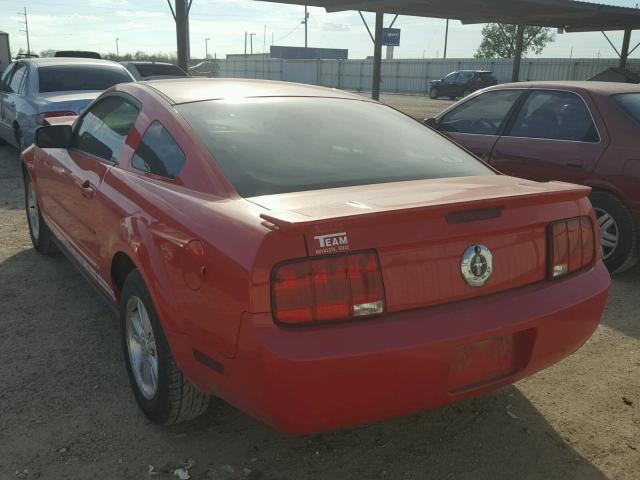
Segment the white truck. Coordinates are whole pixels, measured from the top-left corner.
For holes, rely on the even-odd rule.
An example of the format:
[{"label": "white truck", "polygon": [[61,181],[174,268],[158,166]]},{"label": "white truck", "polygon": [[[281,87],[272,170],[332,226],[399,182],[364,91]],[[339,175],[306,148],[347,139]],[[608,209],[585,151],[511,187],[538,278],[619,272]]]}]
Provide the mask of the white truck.
[{"label": "white truck", "polygon": [[0,30],[0,74],[2,73],[9,63],[11,63],[11,58],[9,40],[9,34]]}]

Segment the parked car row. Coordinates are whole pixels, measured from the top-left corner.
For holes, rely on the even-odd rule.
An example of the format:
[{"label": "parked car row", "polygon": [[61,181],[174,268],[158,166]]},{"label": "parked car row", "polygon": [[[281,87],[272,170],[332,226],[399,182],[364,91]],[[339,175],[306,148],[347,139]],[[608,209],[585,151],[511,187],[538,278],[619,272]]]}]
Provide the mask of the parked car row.
[{"label": "parked car row", "polygon": [[510,175],[543,182],[556,180],[586,185],[594,189],[590,197],[597,213],[605,262],[612,272],[621,272],[631,267],[638,261],[638,234],[640,222],[640,158],[638,154],[638,139],[640,135],[640,87],[633,84],[593,82],[540,82],[509,84],[488,88],[461,101],[425,123],[452,139],[501,172]]},{"label": "parked car row", "polygon": [[[21,59],[9,65],[4,71],[0,80],[0,139],[22,150],[33,143],[36,128],[44,124],[45,119],[51,117],[80,114],[86,106],[105,90],[116,84],[140,80],[186,77],[190,76],[178,67],[172,64],[156,62],[126,62],[118,63],[101,59],[65,57],[54,57]],[[76,52],[79,56],[85,52]]]}]

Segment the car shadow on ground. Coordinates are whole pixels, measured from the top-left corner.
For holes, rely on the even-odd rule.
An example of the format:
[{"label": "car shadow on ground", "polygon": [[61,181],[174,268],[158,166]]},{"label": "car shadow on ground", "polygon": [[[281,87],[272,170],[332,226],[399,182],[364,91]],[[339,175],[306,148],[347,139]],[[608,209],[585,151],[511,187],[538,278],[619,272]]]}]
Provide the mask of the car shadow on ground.
[{"label": "car shadow on ground", "polygon": [[[571,447],[516,387],[509,387],[489,395],[437,410],[361,427],[312,436],[293,437],[280,434],[221,401],[214,401],[206,415],[189,424],[166,428],[151,425],[137,409],[126,378],[117,319],[63,256],[46,258],[28,248],[0,262],[0,300],[3,312],[0,324],[0,374],[3,409],[0,432],[0,465],[7,465],[7,474],[26,468],[47,478],[145,478],[150,464],[156,470],[168,470],[191,458],[195,461],[190,478],[335,479],[535,479],[594,480],[606,477]],[[362,404],[373,400],[362,391]]]}]

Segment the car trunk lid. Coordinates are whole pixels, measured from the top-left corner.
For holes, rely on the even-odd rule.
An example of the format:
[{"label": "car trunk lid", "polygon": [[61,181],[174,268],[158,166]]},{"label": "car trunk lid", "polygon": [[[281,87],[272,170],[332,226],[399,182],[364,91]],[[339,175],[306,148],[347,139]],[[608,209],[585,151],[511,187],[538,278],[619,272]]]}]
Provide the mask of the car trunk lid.
[{"label": "car trunk lid", "polygon": [[[336,254],[342,252],[375,249],[379,255],[386,295],[387,311],[398,311],[450,302],[498,292],[542,281],[547,277],[547,228],[553,221],[582,215],[579,203],[591,190],[587,187],[555,182],[544,184],[510,177],[496,176],[440,179],[373,185],[255,197],[249,200],[269,210],[261,215],[272,229],[303,236],[309,256]],[[493,257],[493,273],[486,283],[475,287],[466,282],[462,273],[462,258],[465,251],[476,246],[486,246]]]}]

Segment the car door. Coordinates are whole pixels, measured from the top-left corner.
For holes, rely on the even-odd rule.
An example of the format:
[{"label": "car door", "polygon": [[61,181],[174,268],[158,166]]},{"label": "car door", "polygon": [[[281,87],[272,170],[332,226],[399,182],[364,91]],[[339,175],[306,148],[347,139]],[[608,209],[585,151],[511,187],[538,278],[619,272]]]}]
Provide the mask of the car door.
[{"label": "car door", "polygon": [[535,89],[531,90],[494,148],[490,163],[504,174],[540,181],[558,180],[575,183],[584,183],[605,151],[608,141],[605,129],[597,123],[585,99],[576,93],[568,91]]},{"label": "car door", "polygon": [[28,70],[28,65],[23,62],[18,62],[15,67],[9,79],[3,100],[3,117],[4,127],[11,133],[8,139],[11,143],[15,143],[15,136],[14,125],[17,120],[17,111],[16,107],[19,100],[19,96],[22,95],[26,85],[26,81]]},{"label": "car door", "polygon": [[440,95],[445,96],[452,95],[455,89],[455,83],[457,78],[459,74],[458,72],[453,72],[446,76],[442,81],[440,87]]},{"label": "car door", "polygon": [[55,206],[50,210],[58,226],[64,233],[74,256],[91,274],[95,274],[100,264],[100,240],[97,236],[98,225],[101,219],[99,204],[101,184],[108,171],[116,164],[125,141],[139,114],[139,105],[133,98],[120,94],[112,94],[101,99],[91,106],[87,110],[75,125],[71,149],[65,150],[57,150],[48,156],[46,167],[51,184],[42,188],[48,188],[50,199],[45,199]]},{"label": "car door", "polygon": [[456,96],[463,96],[465,89],[470,91],[471,87],[470,85],[472,81],[474,76],[474,72],[460,72],[457,77],[455,84],[455,88],[452,94]]},{"label": "car door", "polygon": [[6,69],[0,82],[0,137],[13,144],[15,140],[15,135],[13,125],[13,118],[15,118],[15,100],[13,97],[20,87],[26,71],[26,66],[21,62],[9,65]]},{"label": "car door", "polygon": [[496,143],[503,128],[519,100],[523,94],[524,90],[518,89],[504,89],[491,91],[481,94],[461,103],[441,116],[437,122],[437,129],[485,161],[490,161],[493,148]]},{"label": "car door", "polygon": [[6,142],[8,133],[4,119],[4,103],[7,93],[8,82],[12,72],[15,65],[14,63],[8,65],[4,71],[0,80],[0,139],[4,139]]}]

